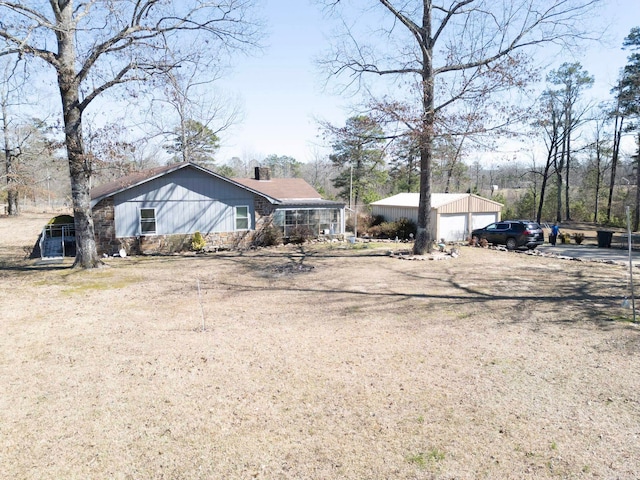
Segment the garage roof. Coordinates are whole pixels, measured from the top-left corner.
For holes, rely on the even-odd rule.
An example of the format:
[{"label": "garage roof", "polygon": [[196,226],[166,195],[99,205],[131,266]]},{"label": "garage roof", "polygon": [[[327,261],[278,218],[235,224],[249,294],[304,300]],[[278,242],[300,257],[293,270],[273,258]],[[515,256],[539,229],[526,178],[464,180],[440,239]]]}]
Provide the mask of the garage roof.
[{"label": "garage roof", "polygon": [[[402,193],[371,203],[371,205],[386,206],[411,207],[419,207],[419,193]],[[436,193],[431,195],[431,208],[438,208],[442,206],[469,196],[471,194],[463,193],[450,194],[448,193]]]}]

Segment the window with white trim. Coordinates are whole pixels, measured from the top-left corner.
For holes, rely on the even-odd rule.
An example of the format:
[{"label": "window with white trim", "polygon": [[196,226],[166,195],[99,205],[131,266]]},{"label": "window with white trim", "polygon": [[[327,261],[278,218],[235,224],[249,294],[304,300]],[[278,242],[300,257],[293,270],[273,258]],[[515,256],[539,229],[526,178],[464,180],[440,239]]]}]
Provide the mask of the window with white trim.
[{"label": "window with white trim", "polygon": [[140,211],[140,230],[139,230],[142,235],[155,234],[156,232],[156,216],[154,208],[141,208]]},{"label": "window with white trim", "polygon": [[249,206],[235,206],[235,230],[248,230],[250,226],[249,221]]}]

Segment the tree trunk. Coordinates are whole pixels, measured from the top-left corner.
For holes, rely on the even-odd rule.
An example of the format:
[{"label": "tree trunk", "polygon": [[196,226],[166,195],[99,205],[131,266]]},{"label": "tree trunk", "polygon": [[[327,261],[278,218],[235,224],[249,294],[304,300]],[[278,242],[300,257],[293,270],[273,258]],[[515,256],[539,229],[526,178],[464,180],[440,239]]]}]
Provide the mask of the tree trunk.
[{"label": "tree trunk", "polygon": [[[540,223],[541,219],[545,196],[547,183],[549,179],[549,171],[552,163],[553,153],[553,146],[549,150],[547,159],[543,174],[540,195],[539,203],[536,218],[537,223]],[[552,140],[552,145],[556,141]]]},{"label": "tree trunk", "polygon": [[602,174],[601,169],[601,145],[599,135],[596,141],[596,179],[595,192],[594,213],[593,222],[596,223],[598,222],[599,205],[599,191],[601,187],[601,178]]},{"label": "tree trunk", "polygon": [[552,164],[557,172],[558,167],[557,162],[560,126],[557,117],[556,111],[552,101],[550,102],[551,112],[551,130],[547,132],[549,139],[547,157],[545,167],[543,172],[543,176],[540,196],[536,219],[539,224],[541,220],[543,208],[546,195],[546,191],[547,183],[551,181],[551,176],[550,172]]},{"label": "tree trunk", "polygon": [[94,227],[91,211],[90,196],[90,169],[86,163],[82,148],[82,144],[79,119],[75,127],[68,123],[65,114],[66,142],[68,155],[72,194],[72,200],[76,239],[76,255],[74,266],[85,268],[93,268],[101,265],[102,263],[97,254]]},{"label": "tree trunk", "polygon": [[14,188],[10,187],[7,192],[7,214],[10,216],[16,216],[20,214],[19,205],[19,196],[18,191]]},{"label": "tree trunk", "polygon": [[7,192],[7,211],[8,215],[13,216],[19,215],[19,207],[18,200],[19,196],[17,188],[17,184],[15,174],[14,161],[14,157],[11,151],[10,145],[8,116],[7,107],[3,101],[2,108],[4,147],[5,165]]},{"label": "tree trunk", "polygon": [[636,175],[637,173],[636,182],[636,190],[635,207],[633,227],[634,232],[638,231],[640,222],[640,132],[638,132],[638,139],[637,137],[638,147],[637,154],[635,158],[636,162]]},{"label": "tree trunk", "polygon": [[562,221],[562,198],[563,174],[565,162],[566,148],[566,131],[564,131],[562,137],[562,149],[560,153],[560,161],[558,164],[557,157],[558,159],[557,145],[554,159],[555,157],[556,174],[557,192],[556,219],[557,223]]},{"label": "tree trunk", "polygon": [[58,39],[58,57],[60,64],[58,71],[58,84],[61,94],[65,132],[65,140],[70,174],[72,197],[72,201],[76,238],[76,255],[74,267],[93,268],[102,264],[97,254],[90,200],[90,184],[91,170],[90,165],[84,153],[82,133],[82,111],[79,100],[79,83],[75,70],[76,54],[74,44],[74,29],[70,28],[73,21],[72,5],[70,1],[60,11],[58,20],[61,28],[56,31]]},{"label": "tree trunk", "polygon": [[431,36],[431,20],[432,8],[430,0],[423,0],[423,23],[421,31],[423,48],[422,63],[422,118],[419,135],[420,167],[420,177],[419,202],[416,240],[414,244],[413,254],[420,255],[431,251],[432,244],[431,231],[431,194],[433,139],[434,109],[433,43]]},{"label": "tree trunk", "polygon": [[569,187],[570,179],[570,170],[571,148],[572,117],[572,111],[570,106],[566,113],[567,118],[566,127],[566,148],[565,179],[565,220],[571,220],[570,211],[570,185]]},{"label": "tree trunk", "polygon": [[556,217],[556,222],[562,222],[562,183],[563,185],[562,178],[562,174],[557,174],[557,194]]},{"label": "tree trunk", "polygon": [[414,254],[421,255],[431,251],[431,245],[432,241],[430,229],[431,225],[431,217],[430,213],[431,207],[431,175],[432,153],[432,138],[430,134],[424,133],[421,142],[426,144],[420,147],[421,166],[420,177],[420,190],[416,241],[414,244]]},{"label": "tree trunk", "polygon": [[13,163],[13,159],[11,154],[7,148],[5,152],[6,158],[6,173],[7,195],[7,214],[11,216],[15,216],[19,215],[19,196]]},{"label": "tree trunk", "polygon": [[617,113],[616,112],[614,131],[614,136],[612,157],[611,170],[607,210],[606,221],[610,223],[611,216],[613,193],[614,190],[616,173],[619,156],[619,150],[624,120],[624,117]]}]

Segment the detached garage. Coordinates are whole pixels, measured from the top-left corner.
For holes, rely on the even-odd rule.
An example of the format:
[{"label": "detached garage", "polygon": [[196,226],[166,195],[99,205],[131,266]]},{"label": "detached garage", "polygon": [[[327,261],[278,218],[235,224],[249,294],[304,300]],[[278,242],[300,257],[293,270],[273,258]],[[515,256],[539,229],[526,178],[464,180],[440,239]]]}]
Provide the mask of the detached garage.
[{"label": "detached garage", "polygon": [[[431,235],[434,240],[457,241],[464,241],[472,229],[479,228],[500,220],[502,204],[474,194],[432,194],[431,201]],[[371,203],[372,214],[384,217],[385,221],[395,221],[401,218],[407,218],[417,223],[419,198],[419,193],[401,193],[376,202]]]}]

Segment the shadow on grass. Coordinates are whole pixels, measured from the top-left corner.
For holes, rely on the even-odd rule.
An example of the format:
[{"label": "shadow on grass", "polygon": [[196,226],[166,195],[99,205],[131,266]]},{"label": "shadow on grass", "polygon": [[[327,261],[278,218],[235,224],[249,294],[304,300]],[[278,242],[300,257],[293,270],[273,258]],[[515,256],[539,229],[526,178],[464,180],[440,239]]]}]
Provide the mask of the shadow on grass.
[{"label": "shadow on grass", "polygon": [[[230,251],[225,251],[192,255],[186,254],[161,254],[129,256],[122,259],[116,257],[107,259],[106,265],[116,265],[120,262],[143,262],[147,264],[166,264],[178,261],[211,261],[246,262],[247,258],[259,260],[277,259],[281,260],[284,256],[289,258],[292,262],[303,263],[307,258],[321,258],[366,257],[387,257],[389,250],[382,247],[369,248],[330,247],[315,249],[303,244],[287,250],[275,250],[265,249]],[[48,261],[11,258],[0,259],[0,270],[23,271],[27,272],[36,271],[44,271],[71,268],[73,259],[65,261],[62,265],[56,261]]]},{"label": "shadow on grass", "polygon": [[71,263],[42,263],[32,262],[28,264],[19,262],[10,262],[0,261],[0,271],[26,272],[33,273],[54,271],[69,270],[73,268]]},{"label": "shadow on grass", "polygon": [[[400,291],[389,288],[384,290],[374,287],[368,290],[361,288],[333,288],[329,285],[302,285],[293,279],[285,283],[254,286],[226,280],[221,283],[226,288],[245,294],[259,291],[294,292],[326,297],[325,305],[356,304],[345,307],[346,314],[367,310],[385,314],[404,314],[409,318],[422,314],[431,315],[439,309],[450,310],[461,310],[460,314],[466,316],[503,314],[505,323],[519,324],[535,322],[575,325],[581,322],[594,323],[603,328],[608,328],[615,324],[628,323],[633,313],[620,307],[627,294],[616,276],[601,274],[589,274],[582,270],[560,273],[558,278],[551,281],[538,277],[536,273],[512,272],[510,277],[493,276],[482,269],[462,272],[453,270],[430,272],[427,268],[423,271],[406,271],[390,268],[396,274],[409,278],[411,284],[407,291]],[[290,260],[301,264],[310,257],[302,251],[296,256],[290,256]]]},{"label": "shadow on grass", "polygon": [[[406,268],[406,262],[380,265],[379,280],[369,277],[354,278],[360,285],[345,283],[343,278],[338,289],[334,281],[346,267],[330,262],[328,276],[322,272],[323,260],[387,258],[389,250],[384,248],[349,250],[337,250],[299,245],[294,248],[273,250],[267,249],[242,252],[218,252],[214,254],[194,255],[143,256],[108,259],[107,265],[114,268],[159,267],[195,269],[214,267],[212,280],[200,277],[205,288],[209,285],[244,294],[271,292],[294,292],[319,298],[323,295],[322,306],[345,316],[359,313],[404,316],[408,319],[435,316],[440,311],[445,315],[461,318],[490,315],[504,315],[503,322],[515,324],[552,322],[573,325],[586,321],[605,328],[628,322],[633,313],[620,307],[626,295],[625,286],[616,276],[602,270],[574,269],[561,270],[552,281],[534,270],[510,268],[506,262],[503,269],[488,269],[483,266],[466,266],[462,269],[452,265],[445,268],[429,268],[430,263],[419,262],[424,268]],[[71,264],[39,264],[32,262],[0,262],[0,270],[37,274],[41,272],[71,270]],[[281,275],[283,262],[298,271],[320,270],[322,274],[303,280],[297,275]],[[257,284],[237,280],[240,274],[253,275],[257,278],[280,273],[278,280]],[[167,279],[167,289],[174,289],[175,276]]]}]

